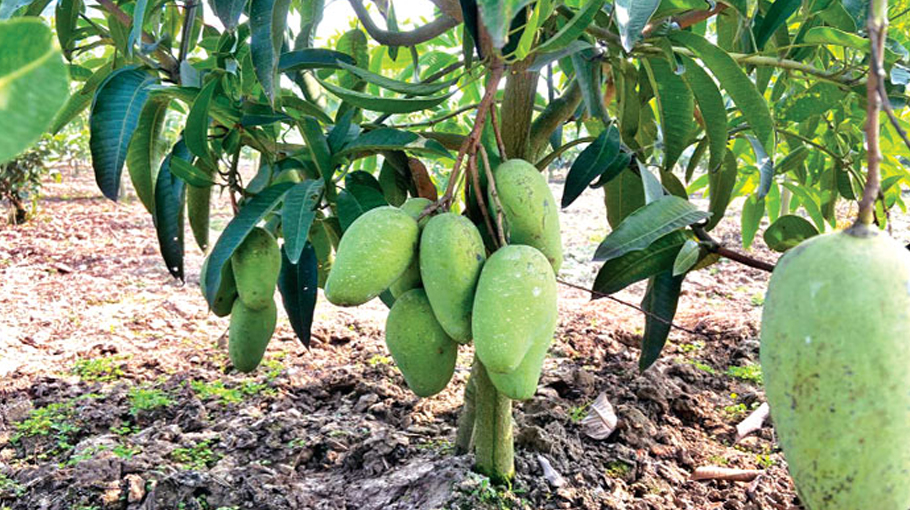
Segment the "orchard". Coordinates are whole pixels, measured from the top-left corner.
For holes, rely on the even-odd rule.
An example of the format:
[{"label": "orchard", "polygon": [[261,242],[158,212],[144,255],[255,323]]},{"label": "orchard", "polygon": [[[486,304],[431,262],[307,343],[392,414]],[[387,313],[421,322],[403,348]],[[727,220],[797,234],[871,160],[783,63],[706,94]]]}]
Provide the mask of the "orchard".
[{"label": "orchard", "polygon": [[[104,356],[127,346],[85,350],[69,375],[78,389],[41,391],[40,370],[6,369],[0,448],[1,508],[705,508],[841,510],[910,509],[910,267],[905,200],[910,182],[910,2],[880,0],[92,0],[0,0],[0,190],[18,224],[27,221],[26,203],[40,204],[37,146],[85,124],[96,208],[89,221],[142,222],[154,246],[155,267],[113,269],[132,286],[150,278],[172,296],[188,288],[201,312],[183,324],[214,347],[185,351],[225,380],[197,381],[183,360],[158,375],[169,382],[118,383],[128,363]],[[325,350],[350,361],[365,340],[334,342],[344,327],[327,315],[375,321],[382,340],[370,361],[324,397],[301,397],[292,372],[320,385]],[[41,235],[39,208],[32,227],[6,227],[5,294],[29,279],[13,274],[33,252],[28,235]],[[751,299],[757,313],[723,325],[716,302],[742,274],[761,284]],[[743,357],[749,363],[719,373],[696,357],[698,349]],[[330,425],[352,412],[372,415],[358,441]],[[300,366],[283,368],[275,351],[292,333]],[[28,295],[3,304],[11,337],[23,325],[12,317],[28,306]],[[78,482],[102,461],[118,466],[106,484]],[[280,438],[245,441],[236,432],[247,426],[282,430]],[[164,433],[185,441],[156,457],[146,454]],[[194,413],[160,414],[182,395],[195,399]],[[269,483],[239,482],[248,473],[242,461],[270,474]],[[154,352],[177,328],[169,321],[144,349]],[[443,447],[421,455],[409,441],[415,434]],[[584,307],[611,321],[609,333],[572,307]],[[364,374],[372,370],[398,385],[383,392]],[[366,482],[350,473],[367,465],[381,475]],[[91,232],[95,257],[114,245]],[[94,268],[51,264],[62,277]],[[215,415],[243,420],[244,426],[210,425]],[[230,457],[261,443],[268,456]],[[644,323],[621,335],[614,328],[627,319]],[[418,408],[433,426],[413,432]],[[12,347],[1,353],[15,364],[27,356]],[[79,235],[79,221],[62,226],[63,236]],[[432,408],[459,400],[441,419]],[[328,487],[355,479],[353,493]],[[69,401],[40,400],[68,390]]]}]

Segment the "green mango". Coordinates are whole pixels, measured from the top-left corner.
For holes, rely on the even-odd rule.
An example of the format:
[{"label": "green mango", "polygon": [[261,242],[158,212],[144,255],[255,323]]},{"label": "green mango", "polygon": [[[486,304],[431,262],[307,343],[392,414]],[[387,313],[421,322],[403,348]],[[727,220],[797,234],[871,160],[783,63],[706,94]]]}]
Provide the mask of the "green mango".
[{"label": "green mango", "polygon": [[280,249],[274,237],[264,229],[257,227],[250,232],[231,257],[231,261],[239,298],[249,308],[256,310],[262,310],[272,303],[280,269],[281,261]]},{"label": "green mango", "polygon": [[516,371],[533,345],[553,337],[557,321],[557,293],[556,280],[549,262],[541,252],[533,247],[521,245],[508,245],[493,253],[484,265],[478,282],[473,305],[472,329],[477,356],[490,373],[506,374]]},{"label": "green mango", "polygon": [[419,264],[419,251],[411,263],[403,274],[390,286],[389,290],[393,297],[397,298],[401,295],[410,290],[422,287],[422,283]]},{"label": "green mango", "polygon": [[[498,166],[494,171],[495,185],[504,218],[504,229],[509,233],[509,243],[514,244],[531,246],[541,251],[551,263],[554,273],[559,271],[562,261],[562,246],[557,203],[549,187],[546,179],[534,165],[526,161],[518,159],[511,159]],[[488,192],[489,203],[495,209],[491,188]]]},{"label": "green mango", "polygon": [[229,330],[229,357],[234,367],[241,372],[250,372],[256,369],[262,359],[271,337],[275,329],[277,316],[277,308],[274,300],[270,300],[266,307],[257,310],[247,307],[239,298],[234,304],[232,309]]},{"label": "green mango", "polygon": [[910,254],[902,245],[877,230],[862,227],[813,237],[787,252],[779,261],[771,278],[763,310],[761,337],[761,365],[772,418],[802,502],[812,510],[910,509],[910,484],[906,483],[910,465],[910,346]]},{"label": "green mango", "polygon": [[[232,267],[229,259],[226,264],[222,267],[221,274],[220,285],[215,297],[214,304],[211,309],[214,314],[219,317],[224,317],[230,314],[233,305],[238,295]],[[206,257],[201,268],[200,279],[200,287],[203,295],[206,295],[207,283],[205,278],[209,257]]]},{"label": "green mango", "polygon": [[[431,200],[421,197],[413,197],[407,199],[401,207],[401,209],[410,215],[416,220],[427,207],[433,203]],[[429,216],[420,219],[419,225],[422,229],[430,219]]]},{"label": "green mango", "polygon": [[421,278],[434,312],[442,327],[457,343],[468,343],[472,337],[471,319],[475,290],[486,258],[484,245],[480,233],[473,223],[465,217],[452,213],[446,213],[431,218],[421,236],[419,261]]},{"label": "green mango", "polygon": [[207,249],[209,241],[210,207],[212,187],[199,187],[188,185],[186,190],[187,210],[187,215],[194,238],[197,244],[204,253]]},{"label": "green mango", "polygon": [[421,289],[415,289],[402,294],[395,302],[388,314],[386,325],[386,345],[411,390],[420,397],[428,397],[438,393],[444,389],[452,377],[455,367],[457,355],[457,345],[445,332],[435,317],[425,292]]},{"label": "green mango", "polygon": [[491,381],[498,391],[513,400],[526,400],[532,398],[536,391],[543,364],[553,337],[542,337],[535,340],[531,347],[517,368],[512,372],[504,374],[488,372]]},{"label": "green mango", "polygon": [[387,289],[404,273],[415,257],[420,229],[413,217],[400,209],[390,206],[382,206],[370,210],[359,217],[348,227],[340,241],[332,268],[325,285],[325,296],[331,302],[340,306],[356,306],[371,300]]},{"label": "green mango", "polygon": [[301,179],[299,171],[295,169],[289,169],[283,171],[276,176],[273,181],[272,185],[283,183],[300,183]]}]

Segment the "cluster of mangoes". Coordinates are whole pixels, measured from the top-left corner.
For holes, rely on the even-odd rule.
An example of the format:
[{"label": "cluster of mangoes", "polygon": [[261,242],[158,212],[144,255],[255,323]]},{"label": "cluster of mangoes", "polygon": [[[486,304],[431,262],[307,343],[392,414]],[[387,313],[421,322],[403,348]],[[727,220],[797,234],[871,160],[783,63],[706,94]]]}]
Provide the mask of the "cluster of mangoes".
[{"label": "cluster of mangoes", "polygon": [[[212,308],[213,313],[220,317],[230,316],[229,339],[229,357],[234,367],[241,372],[251,372],[259,365],[276,325],[277,307],[274,298],[281,265],[281,252],[276,240],[266,229],[255,227],[237,248],[231,258],[223,267],[219,286]],[[205,295],[207,284],[205,278],[208,261],[207,257],[202,267],[200,284]]]},{"label": "cluster of mangoes", "polygon": [[489,257],[479,229],[468,218],[451,212],[419,218],[431,201],[412,197],[399,208],[388,206],[371,209],[352,223],[342,237],[333,266],[325,285],[325,298],[340,306],[358,306],[388,290],[394,299],[386,323],[386,345],[409,386],[418,396],[427,397],[444,390],[454,372],[458,345],[474,342],[476,353],[497,389],[511,399],[528,399],[535,393],[543,361],[555,331],[557,316],[555,272],[563,261],[557,206],[544,177],[532,164],[515,158],[502,164],[493,172],[498,201],[494,201],[492,188],[487,203],[501,203],[501,211],[494,209],[492,215],[500,214],[511,243],[493,252]]}]

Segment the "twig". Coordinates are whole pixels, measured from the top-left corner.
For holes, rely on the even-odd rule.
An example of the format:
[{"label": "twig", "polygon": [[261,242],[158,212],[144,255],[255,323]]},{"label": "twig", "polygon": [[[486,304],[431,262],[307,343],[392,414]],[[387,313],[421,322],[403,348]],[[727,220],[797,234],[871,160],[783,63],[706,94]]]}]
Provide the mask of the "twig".
[{"label": "twig", "polygon": [[[169,76],[175,82],[179,82],[179,66],[176,60],[170,53],[159,47],[155,52],[159,59],[159,63]],[[111,15],[120,23],[126,27],[130,27],[132,20],[131,16],[125,12],[111,0],[97,0],[97,4]],[[149,34],[143,31],[142,36],[142,40],[149,44],[153,44],[156,40]]]},{"label": "twig", "polygon": [[768,272],[773,272],[775,265],[762,261],[723,246],[706,232],[702,226],[697,225],[693,225],[692,229],[698,239],[704,242],[708,251],[753,268]]},{"label": "twig", "polygon": [[910,138],[907,133],[902,127],[890,103],[885,86],[884,80],[879,79],[877,85],[879,95],[881,99],[881,105],[888,117],[892,125],[904,142],[906,146],[910,149]]},{"label": "twig", "polygon": [[480,103],[476,103],[464,106],[442,116],[418,122],[402,124],[394,124],[387,126],[393,128],[410,128],[431,126],[459,115],[465,112],[478,107]]},{"label": "twig", "polygon": [[[468,162],[469,172],[471,176],[476,199],[478,206],[481,210],[484,221],[491,238],[497,241],[499,240],[498,232],[490,219],[483,192],[480,184],[476,153],[469,157]],[[497,248],[503,245],[497,244]]]},{"label": "twig", "polygon": [[496,187],[492,170],[485,147],[480,144],[480,153],[483,161],[485,173],[488,181],[488,187],[490,187],[490,194],[493,202],[493,206],[496,212],[496,228],[499,241],[499,246],[504,246],[508,244],[505,235],[502,219],[503,210],[501,202],[499,200],[498,191]]},{"label": "twig", "polygon": [[[678,25],[680,29],[683,29],[712,17],[727,9],[727,5],[722,3],[717,3],[713,9],[697,11],[689,11],[677,17],[672,17],[671,20]],[[642,32],[642,39],[647,38],[651,36],[656,29],[663,25],[664,18],[648,24]]]},{"label": "twig", "polygon": [[755,431],[760,429],[770,413],[770,408],[767,402],[763,403],[736,426],[737,431],[734,442],[737,443],[745,437]]},{"label": "twig", "polygon": [[887,98],[879,95],[879,83],[882,79],[882,70],[887,22],[887,0],[873,0],[870,6],[867,26],[871,52],[870,59],[870,70],[867,82],[867,116],[865,129],[866,133],[867,155],[867,177],[862,199],[859,204],[859,215],[853,227],[873,224],[875,214],[874,210],[875,202],[880,190],[880,165],[882,158],[880,147],[880,136],[879,115],[882,104]]},{"label": "twig", "polygon": [[501,161],[506,161],[508,158],[501,132],[501,127],[497,121],[497,116],[495,104],[490,106],[491,123],[500,157]]},{"label": "twig", "polygon": [[719,480],[749,482],[753,480],[764,472],[760,470],[747,470],[721,467],[717,466],[703,466],[696,468],[690,478],[692,480]]},{"label": "twig", "polygon": [[183,28],[181,36],[181,40],[178,57],[178,65],[182,63],[186,58],[189,50],[190,38],[191,37],[195,22],[196,12],[199,2],[198,1],[194,1],[185,7],[184,22]]},{"label": "twig", "polygon": [[436,37],[459,24],[457,20],[447,15],[443,14],[431,22],[411,31],[405,32],[394,32],[380,29],[373,21],[361,0],[349,0],[350,4],[369,35],[380,44],[388,46],[414,46],[430,40]]}]

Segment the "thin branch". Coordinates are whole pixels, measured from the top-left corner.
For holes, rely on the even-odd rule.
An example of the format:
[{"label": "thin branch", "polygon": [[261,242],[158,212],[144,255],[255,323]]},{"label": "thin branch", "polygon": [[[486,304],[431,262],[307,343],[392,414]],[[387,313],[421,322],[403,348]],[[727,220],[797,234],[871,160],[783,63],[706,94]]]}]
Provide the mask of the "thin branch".
[{"label": "thin branch", "polygon": [[570,148],[583,143],[587,143],[595,141],[598,138],[591,136],[587,137],[581,137],[566,143],[539,160],[535,165],[540,171],[542,171],[557,158],[567,150]]},{"label": "thin branch", "polygon": [[501,131],[501,127],[498,122],[495,104],[492,104],[490,108],[491,123],[501,160],[504,161],[508,159]]},{"label": "thin branch", "polygon": [[775,265],[762,261],[723,246],[706,232],[702,226],[693,225],[692,229],[698,239],[704,243],[709,252],[714,253],[731,260],[753,268],[768,272],[773,272]]},{"label": "thin branch", "polygon": [[191,3],[187,4],[185,8],[183,29],[181,35],[181,40],[178,58],[178,64],[182,63],[186,58],[189,51],[190,38],[195,24],[196,12],[200,0],[196,0]]},{"label": "thin branch", "polygon": [[482,157],[485,172],[490,189],[490,193],[496,213],[496,227],[500,246],[504,246],[508,244],[506,239],[502,220],[503,208],[500,201],[488,155],[482,143],[479,147],[479,151]]},{"label": "thin branch", "polygon": [[[179,66],[176,59],[169,53],[161,48],[157,48],[154,54],[158,57],[161,68],[167,72],[170,78],[176,82],[179,82]],[[120,23],[126,27],[130,27],[132,23],[132,17],[122,10],[111,0],[97,0],[97,4],[111,15]],[[149,44],[153,44],[156,40],[149,34],[143,31],[142,36],[142,40]]]},{"label": "thin branch", "polygon": [[802,135],[787,130],[782,128],[775,128],[775,131],[780,134],[786,135],[797,139],[827,154],[833,158],[840,161],[845,161],[846,157],[832,151],[832,150]]},{"label": "thin branch", "polygon": [[[697,11],[690,11],[678,16],[670,18],[675,23],[682,29],[698,23],[718,14],[727,8],[727,4],[717,3],[713,9]],[[648,24],[642,32],[642,38],[645,39],[651,36],[656,29],[663,25],[664,18]]]},{"label": "thin branch", "polygon": [[441,116],[423,121],[411,123],[390,125],[391,128],[410,128],[431,126],[457,116],[467,111],[477,108],[480,103],[475,103],[460,108],[456,110]]},{"label": "thin branch", "polygon": [[431,22],[414,30],[406,32],[396,32],[380,29],[373,21],[361,0],[348,0],[369,35],[380,44],[388,46],[413,46],[430,40],[458,25],[459,21],[449,16],[444,14]]},{"label": "thin branch", "polygon": [[[481,211],[483,219],[491,238],[495,240],[499,240],[499,231],[494,227],[490,217],[479,178],[479,172],[477,166],[477,158],[475,153],[470,156],[468,160],[468,165],[469,171],[472,181],[475,194],[475,199]],[[497,248],[503,246],[500,244],[496,244]]]},{"label": "thin branch", "polygon": [[874,208],[876,199],[880,192],[880,165],[882,158],[880,147],[880,127],[879,116],[882,105],[888,98],[880,96],[879,83],[883,78],[884,47],[887,23],[887,0],[873,0],[870,5],[867,29],[871,52],[870,59],[870,69],[867,85],[867,116],[865,129],[866,133],[867,157],[867,177],[862,199],[859,204],[859,214],[854,227],[872,224],[875,218]]}]

